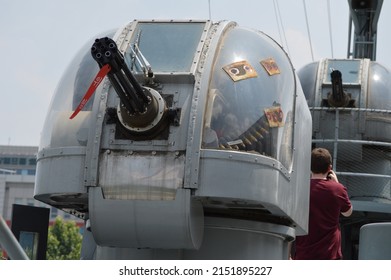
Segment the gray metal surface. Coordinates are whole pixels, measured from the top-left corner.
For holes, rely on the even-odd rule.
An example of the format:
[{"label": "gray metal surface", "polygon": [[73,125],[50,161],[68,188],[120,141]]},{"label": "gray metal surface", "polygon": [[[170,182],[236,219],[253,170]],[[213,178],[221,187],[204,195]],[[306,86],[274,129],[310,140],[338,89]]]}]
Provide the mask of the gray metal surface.
[{"label": "gray metal surface", "polygon": [[[189,190],[177,190],[175,199],[166,201],[162,200],[155,201],[149,200],[121,200],[103,199],[101,189],[98,187],[90,189],[89,201],[91,226],[92,233],[97,243],[103,246],[137,248],[180,249],[198,249],[201,244],[203,232],[203,213],[201,204],[197,201],[191,201]],[[126,216],[121,216],[125,212]]]},{"label": "gray metal surface", "polygon": [[28,260],[28,257],[16,238],[15,237],[5,222],[2,216],[0,214],[0,246],[3,250],[4,248],[11,260]]},{"label": "gray metal surface", "polygon": [[113,248],[112,247],[96,246],[95,258],[108,260],[113,259],[125,259],[143,260],[154,259],[158,260],[167,259],[183,259],[188,260],[195,259],[218,260],[240,259],[243,260],[266,259],[287,260],[289,257],[289,243],[295,238],[295,229],[288,227],[274,224],[257,222],[246,220],[235,220],[224,218],[217,218],[207,217],[205,220],[204,241],[199,249],[195,250],[149,249]]},{"label": "gray metal surface", "polygon": [[367,224],[361,227],[360,231],[359,260],[391,260],[391,223],[386,222],[384,223],[375,223]]}]

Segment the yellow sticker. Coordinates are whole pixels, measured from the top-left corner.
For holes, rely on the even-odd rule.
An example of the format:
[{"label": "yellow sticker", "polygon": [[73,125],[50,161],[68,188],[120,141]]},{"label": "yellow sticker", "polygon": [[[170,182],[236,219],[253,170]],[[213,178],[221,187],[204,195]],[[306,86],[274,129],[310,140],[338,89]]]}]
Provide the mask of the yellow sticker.
[{"label": "yellow sticker", "polygon": [[283,120],[283,112],[280,106],[274,106],[272,107],[266,108],[264,109],[266,117],[268,121],[270,127],[281,127],[284,125]]},{"label": "yellow sticker", "polygon": [[255,77],[257,77],[257,74],[254,68],[247,61],[243,60],[243,61],[236,62],[225,66],[223,68],[232,79],[233,81],[237,81]]},{"label": "yellow sticker", "polygon": [[277,74],[280,74],[280,70],[278,66],[274,60],[273,58],[268,58],[264,60],[263,60],[260,62],[265,69],[269,75],[270,76]]}]

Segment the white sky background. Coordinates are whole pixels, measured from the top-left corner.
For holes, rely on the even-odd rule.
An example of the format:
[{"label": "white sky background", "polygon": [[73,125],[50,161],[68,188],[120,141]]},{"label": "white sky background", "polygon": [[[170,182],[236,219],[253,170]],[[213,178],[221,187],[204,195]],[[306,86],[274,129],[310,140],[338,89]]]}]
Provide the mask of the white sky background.
[{"label": "white sky background", "polygon": [[[118,28],[135,19],[209,19],[209,0],[72,0],[0,0],[0,123],[0,145],[39,145],[40,135],[52,95],[61,77],[71,60],[85,43],[94,39],[100,33],[114,28]],[[274,7],[273,0],[210,0],[211,16],[212,21],[227,20],[236,21],[240,26],[261,30],[275,39],[287,50],[296,69],[312,61],[304,12],[303,0],[278,0],[287,43],[281,43]],[[327,9],[327,0],[305,0],[315,61],[325,57],[331,58],[331,50]],[[349,14],[347,0],[330,0],[332,27],[334,58],[346,58],[347,54]],[[391,24],[391,0],[384,0],[378,27],[377,60],[391,70],[391,56],[389,49],[391,39],[386,30]]]}]

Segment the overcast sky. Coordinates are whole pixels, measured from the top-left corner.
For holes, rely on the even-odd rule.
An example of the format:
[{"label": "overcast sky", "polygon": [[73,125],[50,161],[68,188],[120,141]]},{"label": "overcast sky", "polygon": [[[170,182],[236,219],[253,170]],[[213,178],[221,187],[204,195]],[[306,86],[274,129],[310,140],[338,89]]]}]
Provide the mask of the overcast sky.
[{"label": "overcast sky", "polygon": [[[96,0],[36,0],[32,1],[20,0],[0,0],[0,95],[1,99],[0,122],[0,145],[39,145],[41,131],[52,95],[67,65],[85,43],[94,39],[97,34],[114,28],[118,28],[135,19],[207,19],[211,17],[212,21],[227,20],[235,21],[241,26],[261,30],[275,39],[287,50],[296,69],[312,61],[305,16],[303,0],[210,0],[210,10],[208,0],[112,0],[108,1]],[[349,17],[347,0],[305,0],[308,17],[314,60],[326,57],[346,58],[348,39],[348,21]],[[391,44],[391,39],[386,30],[391,24],[391,4],[389,0],[385,0],[379,21],[378,36],[377,60],[391,70],[391,55],[388,50]],[[285,35],[279,30],[274,7],[278,3]],[[333,53],[331,48],[327,7],[330,2]]]}]

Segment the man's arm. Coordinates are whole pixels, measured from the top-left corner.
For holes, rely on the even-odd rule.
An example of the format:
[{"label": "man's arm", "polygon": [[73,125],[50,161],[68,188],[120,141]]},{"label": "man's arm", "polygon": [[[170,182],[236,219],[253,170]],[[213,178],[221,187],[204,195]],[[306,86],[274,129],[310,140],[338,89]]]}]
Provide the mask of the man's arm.
[{"label": "man's arm", "polygon": [[353,210],[353,206],[351,206],[349,210],[345,212],[341,212],[342,215],[346,217],[348,217],[352,214]]}]

